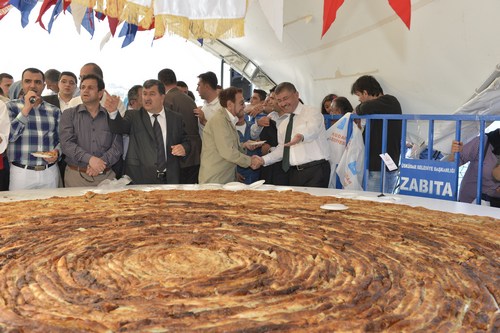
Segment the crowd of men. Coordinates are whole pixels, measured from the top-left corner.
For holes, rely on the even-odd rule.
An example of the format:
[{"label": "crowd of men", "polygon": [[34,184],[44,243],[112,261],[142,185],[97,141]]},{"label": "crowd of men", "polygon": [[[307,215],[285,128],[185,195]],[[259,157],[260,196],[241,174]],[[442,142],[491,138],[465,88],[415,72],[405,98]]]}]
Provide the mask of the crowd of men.
[{"label": "crowd of men", "polygon": [[[259,89],[254,89],[249,105],[245,104],[242,90],[234,87],[223,89],[218,85],[217,77],[212,71],[198,75],[197,92],[204,101],[203,106],[196,106],[194,97],[184,82],[178,81],[172,69],[161,69],[156,79],[147,80],[143,85],[135,85],[129,90],[127,107],[119,97],[107,93],[102,69],[95,62],[83,65],[78,76],[68,71],[49,70],[44,73],[36,68],[24,69],[20,82],[14,82],[13,75],[0,73],[0,190],[11,190],[85,186],[96,186],[102,182],[128,175],[134,184],[179,184],[243,182],[249,184],[262,179],[268,184],[315,187],[328,187],[331,168],[323,114],[342,114],[353,111],[359,115],[382,114],[402,114],[401,106],[396,97],[384,93],[378,81],[372,76],[361,76],[352,84],[351,93],[357,96],[360,103],[354,109],[346,98],[332,94],[327,95],[318,109],[303,103],[295,86],[289,82],[282,82],[268,93]],[[487,198],[500,198],[500,131],[488,134],[488,173],[483,180],[483,191]],[[373,121],[371,126],[367,190],[379,192],[381,180],[382,121]],[[388,125],[387,152],[397,165],[401,151],[401,121],[391,120]],[[386,170],[384,193],[392,193],[397,185],[398,171]],[[467,149],[470,153],[461,157],[461,163],[477,160],[479,148]],[[462,143],[454,141],[453,152],[462,152]],[[51,95],[41,96],[46,87],[55,93]],[[461,188],[461,200],[469,200]]]},{"label": "crowd of men", "polygon": [[[268,93],[259,89],[254,90],[249,105],[245,105],[242,89],[232,87],[221,89],[213,71],[198,75],[197,92],[204,101],[203,106],[197,107],[185,84],[178,81],[172,69],[161,69],[157,77],[129,89],[127,108],[119,98],[106,92],[103,71],[96,63],[82,65],[78,78],[73,72],[50,70],[45,73],[34,67],[23,71],[21,81],[15,92],[10,91],[14,78],[7,74],[0,74],[1,99],[0,104],[0,149],[4,152],[1,166],[2,190],[9,190],[85,186],[96,186],[104,180],[128,175],[134,184],[179,184],[244,182],[248,184],[263,179],[269,184],[317,187],[328,187],[330,174],[329,152],[322,112],[318,109],[303,104],[294,85],[289,82],[280,83]],[[381,87],[372,76],[363,76],[354,83],[352,93],[357,95],[361,103],[356,109],[359,114],[386,113],[401,114],[401,107],[395,97],[383,94]],[[399,159],[400,123],[390,127],[388,152],[395,161]],[[372,132],[373,155],[378,154],[381,128],[373,127]],[[380,171],[380,160],[374,157],[370,167],[370,177],[375,179]],[[55,94],[42,96],[45,87],[53,90]]]}]

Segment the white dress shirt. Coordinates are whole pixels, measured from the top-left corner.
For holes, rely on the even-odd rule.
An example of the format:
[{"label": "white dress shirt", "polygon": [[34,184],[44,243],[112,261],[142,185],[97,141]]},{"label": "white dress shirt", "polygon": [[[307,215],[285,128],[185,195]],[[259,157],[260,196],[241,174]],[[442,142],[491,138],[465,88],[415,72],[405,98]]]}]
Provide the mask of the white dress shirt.
[{"label": "white dress shirt", "polygon": [[[324,118],[319,109],[307,106],[299,103],[293,113],[295,114],[293,122],[293,126],[291,138],[293,139],[296,134],[300,134],[304,137],[303,141],[290,147],[290,165],[295,166],[304,164],[310,162],[324,159],[327,160],[329,156],[326,134],[324,123]],[[286,130],[290,117],[287,117],[287,119],[282,121],[278,128],[278,146],[271,152],[263,157],[265,166],[273,164],[282,160],[283,156],[284,143]]]},{"label": "white dress shirt", "polygon": [[0,136],[1,140],[0,147],[0,153],[2,153],[6,150],[9,138],[10,130],[10,121],[7,109],[5,103],[2,101],[0,101]]},{"label": "white dress shirt", "polygon": [[62,112],[67,109],[71,107],[70,104],[72,102],[73,98],[67,102],[66,102],[61,98],[59,94],[58,95],[58,96],[60,107],[59,107],[61,111]]},{"label": "white dress shirt", "polygon": [[[157,118],[160,126],[161,128],[163,139],[165,151],[165,155],[167,158],[167,151],[168,147],[166,147],[167,143],[167,130],[165,110],[163,108],[162,110]],[[147,112],[150,117],[152,127],[154,124],[155,117],[153,117],[154,113],[152,113],[148,111],[149,112]]]}]

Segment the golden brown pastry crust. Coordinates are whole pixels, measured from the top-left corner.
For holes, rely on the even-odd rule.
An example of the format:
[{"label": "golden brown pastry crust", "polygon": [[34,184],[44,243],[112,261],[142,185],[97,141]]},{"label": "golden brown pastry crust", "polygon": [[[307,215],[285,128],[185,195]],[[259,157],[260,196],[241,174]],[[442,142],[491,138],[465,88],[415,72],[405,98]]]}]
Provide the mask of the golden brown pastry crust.
[{"label": "golden brown pastry crust", "polygon": [[[89,193],[84,196],[1,204],[0,231],[0,331],[18,330],[22,332],[147,332],[193,331],[200,332],[265,332],[269,331],[314,332],[391,331],[396,332],[476,331],[498,331],[500,324],[498,302],[500,298],[500,230],[499,219],[445,213],[407,206],[314,196],[296,192],[250,191],[170,191],[127,191],[104,195]],[[350,209],[342,211],[328,211],[318,208],[325,203],[343,203]]]}]

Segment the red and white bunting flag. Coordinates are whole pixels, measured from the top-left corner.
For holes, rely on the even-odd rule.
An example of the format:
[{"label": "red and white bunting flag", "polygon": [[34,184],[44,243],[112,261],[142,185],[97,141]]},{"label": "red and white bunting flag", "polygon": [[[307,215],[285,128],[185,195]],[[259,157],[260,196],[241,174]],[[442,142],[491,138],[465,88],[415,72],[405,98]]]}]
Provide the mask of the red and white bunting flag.
[{"label": "red and white bunting flag", "polygon": [[321,37],[323,37],[326,33],[330,27],[333,22],[335,21],[337,12],[339,8],[340,8],[344,1],[345,0],[324,0],[323,24],[323,28]]},{"label": "red and white bunting flag", "polygon": [[13,8],[14,7],[9,4],[9,0],[0,0],[0,20],[8,13],[11,8]]},{"label": "red and white bunting flag", "polygon": [[404,22],[408,29],[410,29],[411,17],[411,0],[389,0],[390,5],[396,13],[402,20]]}]

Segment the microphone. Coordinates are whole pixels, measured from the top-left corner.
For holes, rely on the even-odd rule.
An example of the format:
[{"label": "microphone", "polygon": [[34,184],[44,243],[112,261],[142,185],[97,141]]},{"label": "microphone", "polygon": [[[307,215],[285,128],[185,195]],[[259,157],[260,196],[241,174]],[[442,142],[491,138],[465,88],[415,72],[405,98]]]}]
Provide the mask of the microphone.
[{"label": "microphone", "polygon": [[34,97],[30,97],[29,100],[29,101],[31,104],[35,104],[36,100],[36,97],[32,96]]}]

